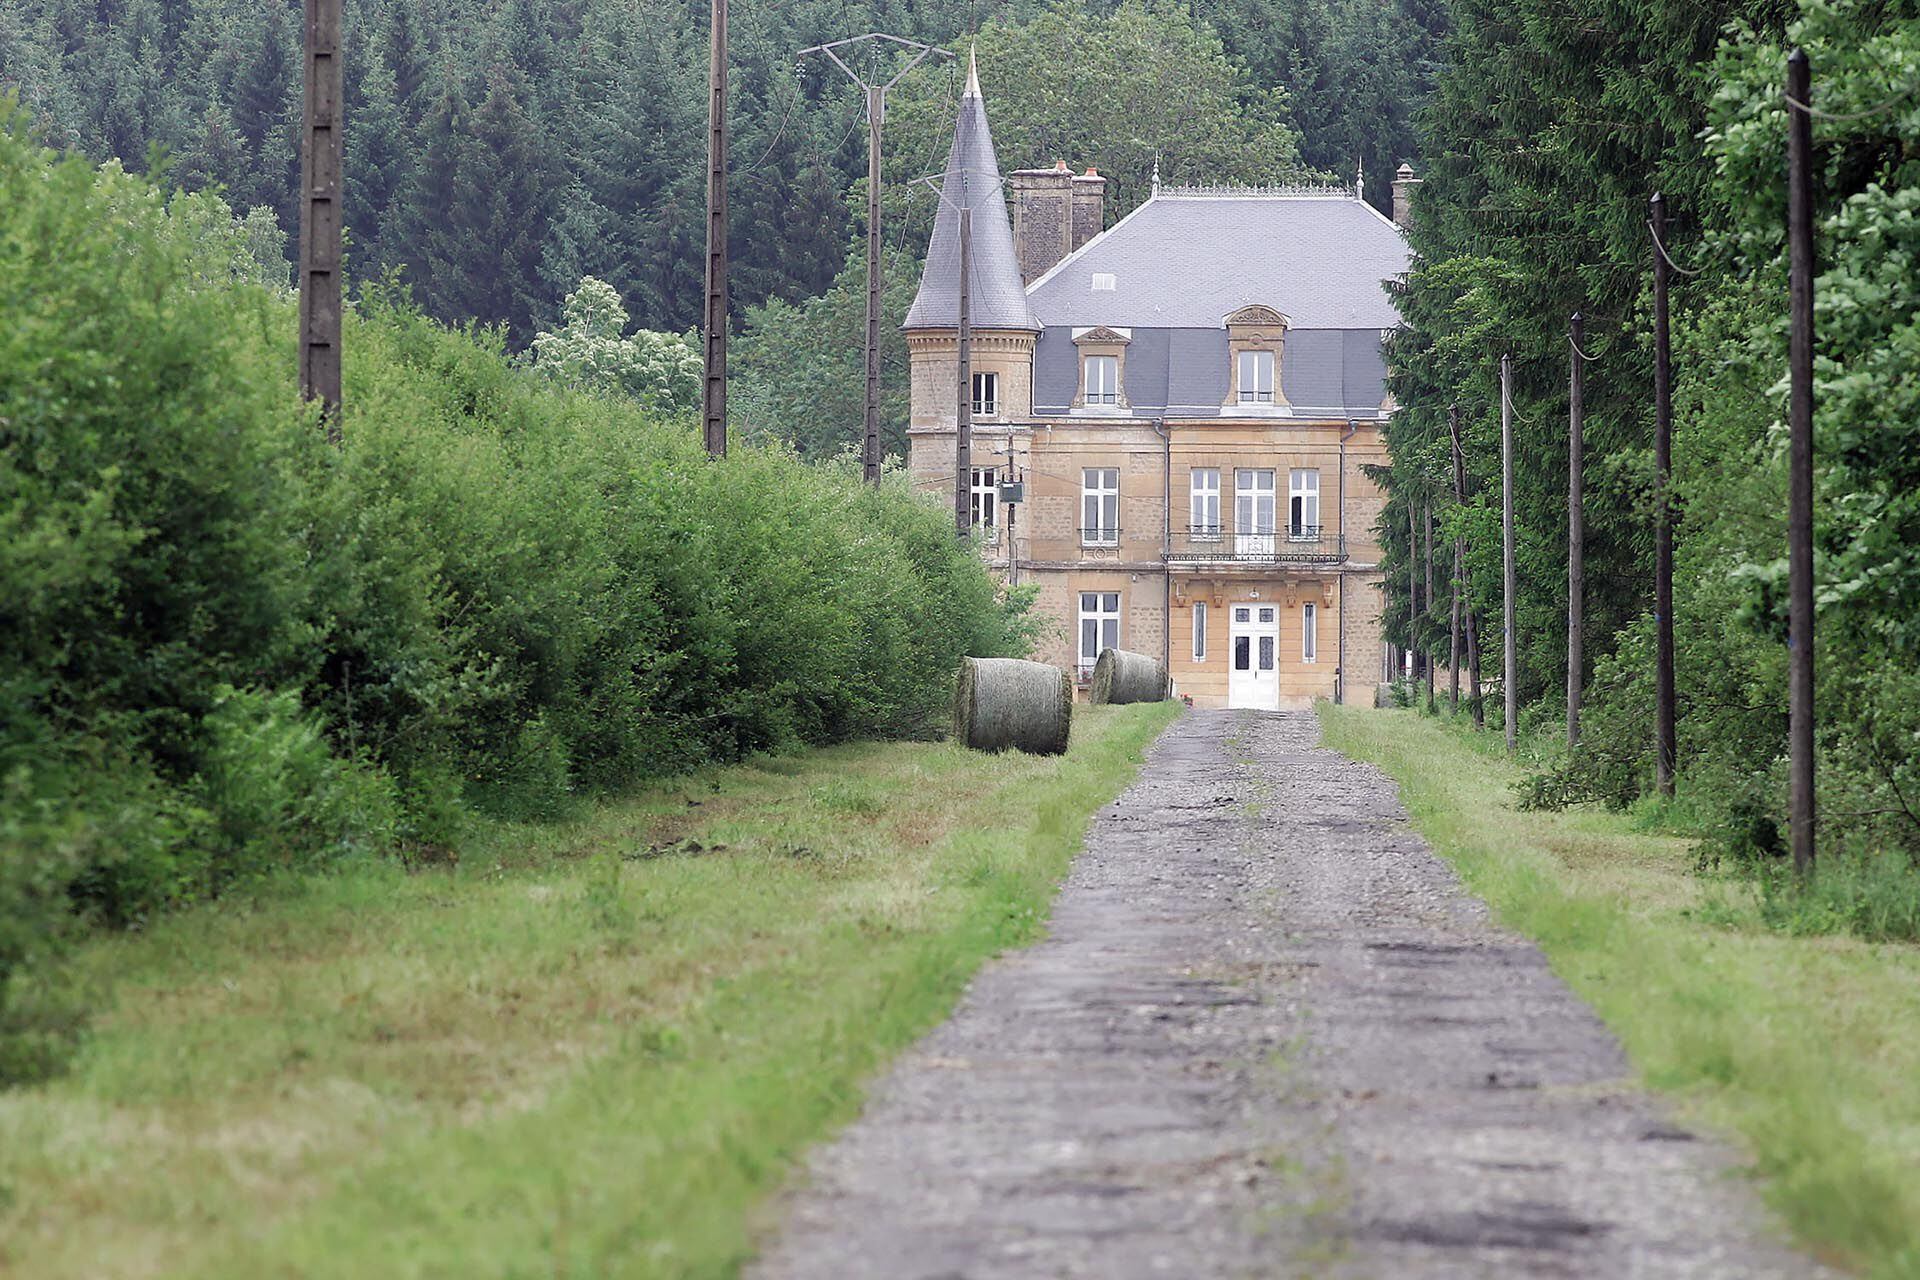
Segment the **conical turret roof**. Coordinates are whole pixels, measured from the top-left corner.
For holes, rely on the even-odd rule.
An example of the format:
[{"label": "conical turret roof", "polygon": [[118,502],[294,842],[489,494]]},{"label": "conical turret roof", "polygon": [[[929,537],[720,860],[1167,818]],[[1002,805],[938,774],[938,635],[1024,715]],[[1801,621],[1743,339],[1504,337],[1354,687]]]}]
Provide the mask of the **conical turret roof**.
[{"label": "conical turret roof", "polygon": [[1029,306],[1019,267],[1010,220],[977,73],[971,54],[968,79],[960,104],[940,200],[919,291],[904,323],[905,329],[954,328],[958,326],[959,268],[959,210],[964,205],[971,209],[970,322],[974,328],[1041,330],[1041,326]]}]

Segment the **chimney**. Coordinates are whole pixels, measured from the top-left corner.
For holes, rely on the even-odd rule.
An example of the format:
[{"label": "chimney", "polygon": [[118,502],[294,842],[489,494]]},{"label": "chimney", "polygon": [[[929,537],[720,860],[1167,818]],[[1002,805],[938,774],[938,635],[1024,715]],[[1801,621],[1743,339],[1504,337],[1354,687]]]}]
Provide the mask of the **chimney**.
[{"label": "chimney", "polygon": [[1392,185],[1393,195],[1393,221],[1403,229],[1410,225],[1412,193],[1422,180],[1414,176],[1414,170],[1410,163],[1404,162],[1399,167]]},{"label": "chimney", "polygon": [[1064,161],[1057,161],[1052,168],[1013,171],[1008,180],[1012,196],[1012,222],[1018,264],[1024,284],[1030,284],[1071,252],[1074,215],[1074,177]]},{"label": "chimney", "polygon": [[1072,221],[1071,250],[1077,250],[1102,231],[1104,215],[1104,194],[1108,180],[1098,174],[1096,169],[1089,167],[1083,174],[1072,179]]}]

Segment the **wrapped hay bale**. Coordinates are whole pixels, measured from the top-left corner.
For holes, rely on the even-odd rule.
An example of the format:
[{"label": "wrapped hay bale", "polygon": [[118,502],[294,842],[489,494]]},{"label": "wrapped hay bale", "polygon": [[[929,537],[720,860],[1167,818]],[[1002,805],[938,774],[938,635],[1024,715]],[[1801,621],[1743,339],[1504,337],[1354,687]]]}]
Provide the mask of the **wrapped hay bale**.
[{"label": "wrapped hay bale", "polygon": [[1134,703],[1163,701],[1168,695],[1169,680],[1167,670],[1158,660],[1139,653],[1109,648],[1100,653],[1092,676],[1091,701],[1094,705],[1122,705]]},{"label": "wrapped hay bale", "polygon": [[1073,681],[1067,672],[1048,664],[1012,659],[964,658],[959,671],[954,704],[954,737],[969,748],[990,751],[1017,749],[1035,754],[1062,754],[1068,747],[1073,699]]}]

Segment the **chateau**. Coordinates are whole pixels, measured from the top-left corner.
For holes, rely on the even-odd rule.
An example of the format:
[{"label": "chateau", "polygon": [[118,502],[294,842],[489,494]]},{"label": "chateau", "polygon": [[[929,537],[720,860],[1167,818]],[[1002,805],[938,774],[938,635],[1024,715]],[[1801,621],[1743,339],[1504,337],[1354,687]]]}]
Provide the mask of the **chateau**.
[{"label": "chateau", "polygon": [[[1381,341],[1399,320],[1382,284],[1406,271],[1409,254],[1399,228],[1345,188],[1155,189],[1148,200],[1104,231],[1105,179],[1063,165],[1000,175],[977,76],[969,72],[920,289],[904,325],[911,363],[910,469],[921,488],[955,493],[961,207],[970,217],[971,513],[988,559],[1009,582],[1037,585],[1039,612],[1059,622],[1043,637],[1039,657],[1087,676],[1102,648],[1123,647],[1166,659],[1177,689],[1202,706],[1277,708],[1371,696],[1388,675],[1377,537],[1382,498],[1364,468],[1387,462],[1381,427],[1391,411]],[[1414,178],[1404,165],[1394,188],[1400,210]]]}]

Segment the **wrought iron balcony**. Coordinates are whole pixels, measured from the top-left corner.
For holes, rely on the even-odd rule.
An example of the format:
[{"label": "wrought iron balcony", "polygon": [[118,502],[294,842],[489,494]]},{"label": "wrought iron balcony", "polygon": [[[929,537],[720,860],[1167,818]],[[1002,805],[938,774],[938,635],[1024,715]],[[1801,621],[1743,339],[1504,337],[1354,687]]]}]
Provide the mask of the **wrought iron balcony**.
[{"label": "wrought iron balcony", "polygon": [[1087,548],[1116,548],[1119,544],[1122,531],[1116,526],[1082,528],[1078,531],[1081,545]]},{"label": "wrought iron balcony", "polygon": [[1278,564],[1335,564],[1347,559],[1343,535],[1315,526],[1299,526],[1265,531],[1245,532],[1219,526],[1190,526],[1174,532],[1168,555],[1169,564],[1273,565]]}]

